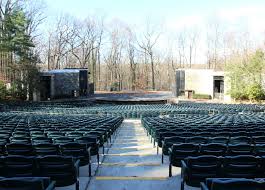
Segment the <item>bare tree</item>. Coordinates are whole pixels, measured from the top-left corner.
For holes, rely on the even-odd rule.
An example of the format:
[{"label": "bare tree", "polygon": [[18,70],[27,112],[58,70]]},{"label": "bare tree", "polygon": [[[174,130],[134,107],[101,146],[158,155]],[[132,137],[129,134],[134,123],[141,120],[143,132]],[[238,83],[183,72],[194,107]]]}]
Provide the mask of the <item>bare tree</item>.
[{"label": "bare tree", "polygon": [[137,62],[135,60],[136,49],[135,44],[136,40],[135,35],[129,27],[127,27],[127,47],[129,63],[130,67],[131,83],[131,90],[135,91],[136,89],[136,72]]},{"label": "bare tree", "polygon": [[49,60],[51,70],[52,69],[59,69],[61,68],[63,63],[65,63],[65,57],[70,51],[70,49],[68,43],[69,39],[71,35],[70,24],[69,17],[63,16],[61,16],[58,20],[56,24],[55,29],[51,34],[50,45],[49,44],[50,48],[49,50],[50,52]]},{"label": "bare tree", "polygon": [[220,23],[217,19],[213,19],[209,25],[208,24],[207,42],[208,49],[207,52],[207,60],[208,68],[216,69],[219,60],[221,45],[222,32]]},{"label": "bare tree", "polygon": [[143,37],[139,42],[138,40],[138,45],[144,54],[149,56],[151,67],[152,89],[154,90],[156,89],[155,86],[155,78],[154,61],[154,47],[156,44],[161,34],[161,33],[157,28],[153,26],[148,22],[147,25],[147,29],[143,35]]},{"label": "bare tree", "polygon": [[195,30],[191,30],[188,35],[189,41],[189,67],[191,68],[193,63],[195,63],[196,51],[197,44],[198,38],[198,32]]}]

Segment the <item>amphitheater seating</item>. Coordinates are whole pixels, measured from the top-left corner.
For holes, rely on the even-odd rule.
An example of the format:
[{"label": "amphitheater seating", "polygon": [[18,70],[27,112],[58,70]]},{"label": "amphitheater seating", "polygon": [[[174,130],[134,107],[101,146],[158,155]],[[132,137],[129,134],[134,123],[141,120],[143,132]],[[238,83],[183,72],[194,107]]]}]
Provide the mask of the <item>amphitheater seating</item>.
[{"label": "amphitheater seating", "polygon": [[[264,156],[264,150],[265,146],[263,145],[254,145],[256,146],[245,144],[229,145],[212,143],[208,144],[201,144],[201,145],[190,143],[183,143],[179,144],[175,144],[170,148],[168,149],[169,157],[169,176],[171,176],[171,167],[174,166],[180,167],[181,161],[182,160],[189,156],[203,156],[207,155],[220,156],[226,157],[224,156],[238,156],[242,155],[242,156],[246,155],[251,156]],[[163,161],[163,154],[162,156],[162,163]]]},{"label": "amphitheater seating", "polygon": [[228,156],[224,157],[208,156],[188,157],[181,161],[182,173],[181,189],[185,188],[184,187],[184,183],[191,186],[199,187],[200,182],[204,182],[206,178],[249,178],[251,179],[265,177],[264,168],[264,164],[261,157],[257,157],[249,155],[243,155],[239,156]]},{"label": "amphitheater seating", "polygon": [[225,136],[227,137],[217,136],[219,137],[215,137],[209,138],[209,143],[215,143],[226,144],[224,145],[228,144],[229,140],[229,137]]},{"label": "amphitheater seating", "polygon": [[220,156],[225,155],[227,151],[227,147],[226,144],[214,143],[211,143],[207,144],[202,144],[200,148],[200,154],[203,155],[209,155]]},{"label": "amphitheater seating", "polygon": [[[109,142],[124,118],[142,118],[142,123],[145,129],[158,149],[162,147],[162,162],[165,155],[170,157],[169,175],[172,176],[172,166],[183,167],[183,184],[194,185],[198,187],[200,182],[209,177],[245,177],[249,178],[264,177],[265,173],[265,156],[265,118],[263,114],[265,106],[253,105],[232,105],[181,103],[177,105],[94,105],[84,102],[72,102],[70,103],[7,103],[0,114],[0,168],[0,176],[6,177],[21,176],[47,176],[56,181],[57,186],[63,186],[76,183],[76,188],[79,188],[78,171],[79,165],[88,165],[91,176],[91,161],[90,156],[96,156],[99,163],[99,148],[102,147],[104,155],[104,144]],[[18,165],[20,169],[14,170]],[[246,174],[248,168],[250,172]]]},{"label": "amphitheater seating", "polygon": [[243,156],[225,157],[225,159],[223,161],[223,176],[230,178],[238,178],[242,177],[245,178],[249,178],[262,177],[261,172],[261,165],[260,161],[261,161],[259,157],[252,156],[248,155],[241,155]]},{"label": "amphitheater seating", "polygon": [[185,143],[185,138],[183,137],[179,137],[176,136],[172,137],[167,137],[163,140],[165,141],[162,141],[162,162],[163,164],[164,156],[165,155],[169,155],[169,152],[168,151],[170,147],[172,147],[173,144],[176,144]]},{"label": "amphitheater seating", "polygon": [[210,178],[205,180],[207,181],[204,184],[202,181],[201,186],[201,190],[264,190],[265,188],[265,183],[264,179],[249,179],[239,178],[241,179],[235,178]]},{"label": "amphitheater seating", "polygon": [[46,156],[44,157],[38,157],[36,161],[39,169],[38,174],[40,176],[47,176],[51,177],[52,180],[56,181],[56,186],[64,186],[71,185],[75,183],[76,185],[76,190],[80,189],[79,188],[79,178],[78,180],[79,174],[79,168],[80,160],[78,160],[74,161],[72,157],[58,156]]},{"label": "amphitheater seating", "polygon": [[181,163],[180,165],[180,161],[189,156],[194,156],[199,155],[199,145],[192,144],[188,143],[185,143],[181,144],[173,145],[172,148],[169,149],[169,175],[171,178],[172,174],[172,166],[175,166],[180,167]]},{"label": "amphitheater seating", "polygon": [[50,178],[46,177],[16,177],[8,178],[0,177],[0,190],[54,190],[55,188],[55,181],[51,181]]},{"label": "amphitheater seating", "polygon": [[34,153],[32,145],[28,143],[8,143],[10,144],[6,144],[6,150],[8,155],[17,155],[32,156]]},{"label": "amphitheater seating", "polygon": [[184,183],[191,186],[199,187],[200,183],[201,182],[202,182],[207,178],[215,178],[219,176],[221,176],[221,166],[222,162],[221,161],[218,157],[214,156],[201,156],[197,157],[189,157],[181,161],[181,166],[182,174],[181,179],[182,177],[181,184],[181,189],[183,190],[184,188]]},{"label": "amphitheater seating", "polygon": [[68,143],[60,145],[60,150],[63,156],[69,156],[76,159],[76,160],[80,160],[80,166],[83,166],[88,165],[89,169],[89,175],[91,178],[91,158],[90,151],[91,147],[88,147],[87,144],[83,144],[72,142],[74,143]]},{"label": "amphitheater seating", "polygon": [[57,155],[61,155],[60,154],[59,146],[55,144],[53,144],[49,142],[43,142],[45,143],[40,142],[40,143],[33,144],[33,148],[36,155],[39,156]]},{"label": "amphitheater seating", "polygon": [[76,137],[75,142],[86,144],[89,147],[91,147],[90,152],[91,156],[95,156],[95,155],[97,156],[97,160],[99,164],[99,151],[100,143],[98,139],[96,138],[98,137],[92,136],[84,136],[82,137],[77,138]]},{"label": "amphitheater seating", "polygon": [[236,144],[234,145],[228,145],[227,151],[227,155],[233,155],[231,156],[240,155],[253,155],[254,153],[254,146],[249,144]]},{"label": "amphitheater seating", "polygon": [[37,168],[34,160],[33,157],[23,156],[5,156],[7,157],[2,157],[4,165],[4,171],[3,175],[6,177],[22,177],[35,176],[37,171]]},{"label": "amphitheater seating", "polygon": [[0,144],[0,176],[9,178],[14,177],[18,177],[15,179],[22,179],[25,177],[49,177],[56,182],[56,186],[67,186],[75,183],[78,190],[79,186],[79,166],[83,166],[87,165],[89,169],[89,176],[91,176],[91,156],[96,156],[99,164],[99,147],[104,145],[122,122],[123,118],[107,117],[85,116],[67,115],[62,116],[54,115],[44,115],[32,114],[29,121],[29,115],[25,114],[0,113],[0,137],[4,137]]}]

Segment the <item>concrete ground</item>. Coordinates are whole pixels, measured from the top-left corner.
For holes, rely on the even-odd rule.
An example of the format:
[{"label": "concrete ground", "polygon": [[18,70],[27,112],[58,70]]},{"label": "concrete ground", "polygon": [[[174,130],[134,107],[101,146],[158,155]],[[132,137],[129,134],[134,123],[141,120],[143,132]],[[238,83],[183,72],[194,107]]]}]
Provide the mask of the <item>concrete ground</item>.
[{"label": "concrete ground", "polygon": [[[108,148],[107,152],[104,156],[102,161],[95,174],[89,182],[87,189],[90,190],[137,190],[165,190],[163,189],[173,190],[180,189],[180,168],[173,167],[173,177],[168,178],[168,158],[166,158],[164,164],[161,164],[161,150],[157,156],[156,150],[150,141],[150,136],[149,138],[141,125],[140,120],[124,120],[123,124],[118,130],[116,137]],[[193,190],[200,189],[185,186],[185,190]]]},{"label": "concrete ground", "polygon": [[103,99],[117,101],[117,100],[122,101],[127,101],[136,100],[134,101],[141,100],[154,100],[169,99],[174,97],[173,93],[169,91],[154,91],[136,92],[106,92],[96,91],[94,95],[90,97],[98,100]]}]

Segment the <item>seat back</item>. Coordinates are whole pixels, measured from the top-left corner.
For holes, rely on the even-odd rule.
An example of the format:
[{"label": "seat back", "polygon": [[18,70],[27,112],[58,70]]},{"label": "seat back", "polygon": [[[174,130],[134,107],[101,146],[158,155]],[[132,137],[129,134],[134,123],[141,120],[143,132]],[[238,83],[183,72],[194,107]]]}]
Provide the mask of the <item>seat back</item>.
[{"label": "seat back", "polygon": [[260,169],[261,171],[260,162],[261,161],[260,157],[257,157],[249,155],[243,155],[239,156],[228,156],[224,158],[223,163],[223,174],[225,177],[238,178],[255,178],[260,176]]},{"label": "seat back", "polygon": [[224,137],[218,136],[219,137],[214,137],[209,139],[209,143],[217,143],[224,144],[228,144],[229,138],[228,137]]},{"label": "seat back", "polygon": [[265,136],[254,136],[256,137],[252,137],[253,143],[256,144],[265,144]]},{"label": "seat back", "polygon": [[[46,177],[15,177],[11,178],[0,178],[0,190],[45,190],[51,183],[51,182],[50,178]],[[51,190],[54,189],[54,185]]]},{"label": "seat back", "polygon": [[[191,175],[196,176],[198,176],[198,178],[201,178],[199,174],[201,173],[202,174],[209,174],[209,176],[215,175],[213,176],[218,176],[219,173],[221,168],[221,161],[218,157],[208,155],[210,156],[208,156],[188,157],[183,160],[186,162],[188,168]],[[192,175],[194,174],[196,174],[196,175]]]},{"label": "seat back", "polygon": [[229,145],[228,148],[228,155],[234,156],[239,155],[253,155],[254,151],[254,146],[247,144],[238,144],[234,145]]},{"label": "seat back", "polygon": [[199,145],[194,144],[190,143],[184,143],[180,144],[174,144],[172,147],[172,149],[173,157],[177,155],[193,156],[198,155],[199,151]]},{"label": "seat back", "polygon": [[40,156],[55,155],[59,155],[60,153],[58,145],[53,144],[49,143],[44,143],[40,144],[37,144],[33,145],[34,150],[36,155]]},{"label": "seat back", "polygon": [[17,143],[11,143],[6,145],[7,153],[9,155],[25,155],[23,156],[33,155],[33,148],[31,144]]},{"label": "seat back", "polygon": [[64,186],[74,184],[77,180],[78,173],[76,172],[74,160],[72,157],[58,156],[52,155],[54,156],[50,156],[38,157],[37,160],[37,164],[39,169],[38,174],[39,176],[50,177],[52,178],[50,179],[56,181],[56,185],[60,186]]},{"label": "seat back", "polygon": [[34,157],[22,156],[16,156],[11,155],[9,156],[4,157],[5,170],[5,174],[3,174],[7,177],[20,177],[33,176],[36,172],[36,166],[35,162]]},{"label": "seat back", "polygon": [[265,144],[256,144],[254,147],[254,149],[255,155],[260,156],[265,156]]},{"label": "seat back", "polygon": [[211,183],[211,189],[209,190],[261,190],[265,189],[265,182],[259,182],[252,179],[224,179],[226,180],[218,179],[213,179]]},{"label": "seat back", "polygon": [[55,137],[57,138],[53,138],[53,142],[56,144],[64,144],[69,143],[74,141],[74,139],[67,137]]},{"label": "seat back", "polygon": [[78,156],[83,155],[87,153],[87,148],[86,144],[82,144],[74,142],[70,142],[72,143],[68,143],[60,145],[60,150],[63,155],[68,156]]},{"label": "seat back", "polygon": [[208,142],[208,138],[203,137],[199,136],[195,136],[195,137],[186,138],[186,143],[201,144],[206,144]]},{"label": "seat back", "polygon": [[231,137],[229,141],[229,144],[251,144],[251,138],[246,136],[238,136],[236,137]]},{"label": "seat back", "polygon": [[211,143],[209,144],[205,144],[201,145],[200,150],[200,154],[203,155],[208,155],[221,156],[225,156],[227,151],[227,146],[224,144],[215,143]]}]

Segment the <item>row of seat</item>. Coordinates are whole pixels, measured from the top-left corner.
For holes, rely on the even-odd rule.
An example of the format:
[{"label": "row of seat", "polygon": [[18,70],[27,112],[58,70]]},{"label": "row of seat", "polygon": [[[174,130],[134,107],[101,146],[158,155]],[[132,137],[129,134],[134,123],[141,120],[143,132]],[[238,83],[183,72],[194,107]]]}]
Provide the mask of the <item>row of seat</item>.
[{"label": "row of seat", "polygon": [[264,190],[265,188],[265,179],[263,178],[254,179],[240,178],[207,178],[206,181],[201,183],[201,190]]},{"label": "row of seat", "polygon": [[254,145],[256,146],[245,144],[229,145],[214,143],[198,145],[198,144],[183,143],[181,144],[174,144],[170,149],[169,147],[168,152],[163,151],[165,152],[162,154],[162,163],[163,163],[164,156],[163,155],[169,155],[170,165],[173,166],[179,167],[182,160],[190,156],[208,155],[221,156],[229,156],[246,155],[261,156],[265,156],[265,146],[264,144],[260,145]]},{"label": "row of seat", "polygon": [[[215,142],[227,144],[247,143],[248,144],[261,144],[265,135],[265,120],[259,116],[255,115],[251,117],[248,115],[234,115],[230,116],[224,115],[217,115],[213,116],[199,116],[194,118],[190,117],[186,118],[177,118],[180,120],[175,120],[160,118],[143,118],[142,123],[145,128],[147,132],[151,137],[151,141],[158,144],[158,147],[162,148],[162,142],[167,138],[171,137],[171,142],[182,143],[186,142],[189,143],[203,144],[208,143],[215,143]],[[213,119],[213,122],[207,123],[203,123],[207,119]],[[222,123],[215,123],[214,120],[217,120],[221,118]],[[177,137],[185,137],[185,140],[180,138]],[[259,118],[259,122],[257,122],[257,118]],[[253,121],[253,117],[256,120]]]},{"label": "row of seat", "polygon": [[[192,144],[196,145],[193,147],[197,147],[198,145],[202,145],[201,147],[201,151],[205,151],[209,148],[214,148],[210,151],[215,151],[218,147],[220,150],[225,149],[229,144],[230,148],[228,149],[232,149],[234,147],[238,147],[232,145],[238,145],[238,144],[242,145],[241,148],[245,144],[250,146],[246,146],[244,147],[249,147],[250,150],[254,146],[257,151],[261,151],[263,149],[261,149],[265,143],[265,136],[259,136],[251,138],[242,136],[243,137],[231,137],[233,138],[225,137],[217,137],[209,138],[198,136],[200,137],[192,137],[188,138],[175,136],[171,137],[166,137],[162,141],[162,142],[158,141],[157,151],[160,146],[162,149],[162,155],[168,155],[168,150],[172,145],[177,144],[181,144],[185,143],[188,144]],[[188,150],[188,146],[187,144],[187,148]]]},{"label": "row of seat", "polygon": [[186,102],[180,101],[178,104],[179,107],[198,108],[205,109],[209,109],[218,111],[222,113],[227,113],[244,112],[263,112],[264,110],[264,105],[260,104],[228,104],[212,103],[208,103],[202,102],[204,103]]},{"label": "row of seat", "polygon": [[227,129],[238,126],[244,128],[250,126],[264,125],[264,114],[262,113],[259,114],[255,113],[249,113],[247,114],[208,114],[206,115],[198,114],[182,115],[184,114],[177,115],[173,118],[171,117],[167,117],[147,118],[143,119],[143,123],[149,126],[145,126],[147,127],[152,128],[155,127],[163,127],[167,128],[174,127],[182,127],[186,128],[209,127],[215,128],[222,127],[222,128],[227,127]]},{"label": "row of seat", "polygon": [[56,182],[51,180],[49,177],[14,177],[10,178],[0,177],[0,190],[54,190]]},{"label": "row of seat", "polygon": [[249,155],[241,156],[236,156],[232,157],[228,156],[224,157],[208,156],[188,157],[181,161],[181,190],[183,190],[185,183],[190,186],[199,187],[201,182],[204,182],[206,178],[265,178],[265,157],[257,157]]},{"label": "row of seat", "polygon": [[84,105],[80,106],[80,101],[79,103],[65,104],[59,105],[61,104],[17,104],[11,105],[13,104],[6,105],[4,110],[7,112],[16,113],[20,113],[24,112],[38,114],[67,114],[71,115],[76,114],[92,115],[111,116],[129,118],[139,118],[145,116],[156,116],[168,114],[174,115],[175,114],[194,114],[198,113],[203,114],[208,114],[210,110],[206,109],[198,108],[181,107],[177,105],[162,104],[144,105],[125,105],[103,104],[105,105],[99,104],[95,104],[91,105],[84,102]]},{"label": "row of seat", "polygon": [[45,144],[36,144],[32,146],[31,144],[10,144],[6,145],[6,151],[4,146],[1,147],[2,153],[3,156],[7,155],[8,156],[14,155],[29,156],[29,157],[34,156],[42,156],[55,155],[70,156],[80,160],[82,166],[85,165],[90,164],[90,158],[88,157],[96,155],[99,163],[99,144],[97,144],[95,148],[93,144],[77,143],[68,143],[60,145],[58,145],[47,143],[43,143]]},{"label": "row of seat", "polygon": [[23,113],[0,113],[0,153],[2,156],[0,159],[0,176],[7,177],[45,177],[49,177],[56,182],[56,186],[64,186],[76,184],[76,189],[79,189],[79,166],[88,166],[88,175],[91,176],[91,156],[96,156],[99,164],[99,148],[103,146],[103,155],[104,153],[104,143],[110,141],[112,136],[124,119],[120,117],[106,117],[104,118],[96,116],[78,115],[43,115]]},{"label": "row of seat", "polygon": [[201,110],[211,110],[223,113],[227,113],[250,112],[260,112],[264,111],[264,105],[257,105],[251,104],[253,105],[233,104],[235,105],[227,104],[217,104],[195,103],[179,102],[178,104],[174,105],[157,104],[153,105],[128,105],[130,104],[124,105],[118,105],[108,104],[110,105],[102,104],[92,104],[86,101],[77,101],[69,103],[65,102],[55,103],[52,102],[42,103],[17,103],[19,102],[6,103],[2,106],[4,110],[21,110],[25,111],[32,110],[38,111],[39,110],[45,109],[45,111],[51,110],[70,109],[76,109],[76,110],[84,108],[91,111],[96,111],[98,112],[103,110],[112,111],[113,109],[127,111],[132,110],[142,111],[149,110],[160,110],[164,109],[179,110],[194,110],[198,112]]},{"label": "row of seat", "polygon": [[56,186],[66,186],[71,185],[75,183],[77,190],[79,189],[79,174],[80,160],[72,157],[61,156],[57,156],[53,156],[35,157],[13,156],[0,157],[0,175],[4,177],[50,177],[52,181],[56,181]]}]

